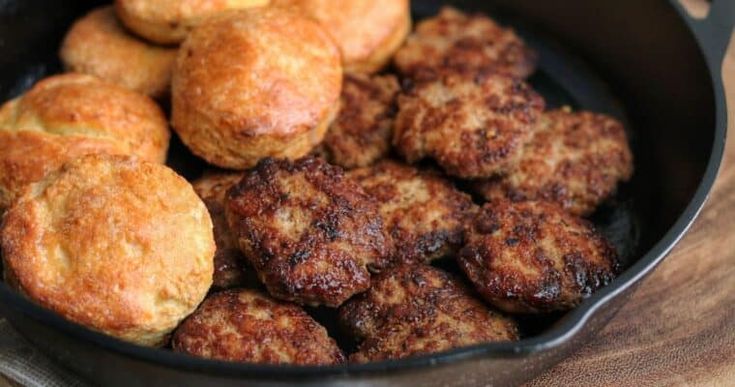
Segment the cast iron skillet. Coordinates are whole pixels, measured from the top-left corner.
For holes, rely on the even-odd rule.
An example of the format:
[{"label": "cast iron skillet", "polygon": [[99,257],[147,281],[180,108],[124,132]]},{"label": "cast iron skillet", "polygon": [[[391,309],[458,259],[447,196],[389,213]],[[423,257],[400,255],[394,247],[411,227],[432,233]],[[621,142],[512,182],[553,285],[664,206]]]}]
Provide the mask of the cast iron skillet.
[{"label": "cast iron skillet", "polygon": [[[611,238],[622,255],[626,270],[619,278],[567,314],[521,319],[524,337],[520,342],[485,344],[425,356],[369,364],[322,367],[259,366],[203,360],[166,351],[139,347],[87,330],[25,300],[0,284],[0,310],[21,333],[63,364],[94,382],[106,385],[146,384],[151,385],[236,385],[244,382],[280,385],[297,383],[322,385],[352,382],[389,385],[396,384],[447,385],[508,384],[525,381],[565,357],[614,315],[640,281],[655,268],[689,227],[701,208],[716,176],[725,143],[726,113],[720,66],[735,19],[735,1],[714,0],[709,16],[701,21],[691,19],[676,1],[601,0],[523,1],[515,0],[477,1],[414,0],[413,10],[417,18],[435,13],[441,4],[449,3],[466,10],[482,10],[513,26],[541,53],[540,71],[529,81],[546,97],[550,106],[566,105],[611,114],[627,123],[636,159],[636,173],[631,183],[622,186],[619,194],[592,217],[596,224]],[[56,55],[59,43],[71,21],[99,2],[95,1],[0,0],[0,99],[5,100],[22,92],[42,76],[60,71]],[[169,164],[190,179],[198,176],[204,166],[174,140]],[[311,310],[327,327],[333,323],[333,311]]]}]

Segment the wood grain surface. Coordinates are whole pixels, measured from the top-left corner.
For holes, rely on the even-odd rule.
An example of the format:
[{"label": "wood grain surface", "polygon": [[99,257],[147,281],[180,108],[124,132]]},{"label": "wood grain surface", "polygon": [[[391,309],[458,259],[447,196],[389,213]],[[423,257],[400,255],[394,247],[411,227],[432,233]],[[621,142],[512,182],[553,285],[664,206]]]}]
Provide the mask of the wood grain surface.
[{"label": "wood grain surface", "polygon": [[[735,386],[735,134],[735,78],[735,38],[734,34],[724,66],[724,74],[730,115],[729,136],[724,161],[714,189],[703,211],[689,232],[661,265],[642,285],[606,328],[575,354],[527,385],[530,386],[637,386],[660,385]],[[0,377],[0,387],[15,385]]]}]

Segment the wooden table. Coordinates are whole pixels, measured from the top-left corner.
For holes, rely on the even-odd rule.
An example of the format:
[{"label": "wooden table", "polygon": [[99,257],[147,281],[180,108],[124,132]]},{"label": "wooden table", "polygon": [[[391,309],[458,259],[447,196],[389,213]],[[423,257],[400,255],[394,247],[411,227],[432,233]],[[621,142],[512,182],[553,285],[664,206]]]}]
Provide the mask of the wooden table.
[{"label": "wooden table", "polygon": [[642,285],[606,328],[576,353],[532,382],[527,386],[571,386],[575,385],[616,386],[678,385],[735,386],[735,33],[724,65],[724,75],[729,111],[729,137],[722,166],[713,191],[701,214],[687,234],[670,255]]}]

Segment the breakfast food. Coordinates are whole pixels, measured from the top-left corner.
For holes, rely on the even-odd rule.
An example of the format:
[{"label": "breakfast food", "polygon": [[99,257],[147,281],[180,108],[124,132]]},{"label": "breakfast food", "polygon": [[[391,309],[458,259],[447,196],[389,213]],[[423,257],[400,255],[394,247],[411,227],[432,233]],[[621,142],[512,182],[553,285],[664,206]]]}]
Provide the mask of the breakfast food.
[{"label": "breakfast food", "polygon": [[569,309],[575,306],[597,289],[608,284],[618,272],[618,266],[616,252],[603,236],[597,233],[591,224],[566,212],[561,208],[548,202],[530,201],[516,203],[506,200],[497,200],[484,205],[481,211],[468,227],[466,235],[467,243],[457,256],[458,263],[481,295],[490,303],[502,310],[513,313],[535,313]]},{"label": "breakfast food", "polygon": [[325,365],[343,363],[344,355],[333,339],[329,337],[327,331],[300,308],[293,304],[277,301],[257,291],[232,289],[209,296],[196,311],[184,321],[176,331],[172,339],[172,350],[202,357],[221,360],[264,364]]},{"label": "breakfast food", "polygon": [[111,84],[106,83],[93,76],[77,74],[67,74],[48,77],[40,81],[26,93],[5,103],[0,109],[0,190],[0,210],[10,205],[26,185],[39,180],[66,162],[86,154],[95,153],[128,154],[147,160],[161,163],[165,160],[170,135],[164,114],[150,98]]},{"label": "breakfast food", "polygon": [[472,296],[471,291],[455,278],[443,271],[426,265],[404,265],[382,273],[373,279],[371,289],[342,306],[339,311],[341,324],[356,337],[363,340],[356,353],[351,355],[351,361],[362,362],[401,358],[412,355],[423,354],[484,342],[517,340],[518,336],[516,324],[512,320],[493,311]]},{"label": "breakfast food", "polygon": [[119,17],[129,29],[145,39],[161,44],[177,44],[184,40],[189,32],[200,22],[207,17],[229,10],[268,5],[269,0],[115,0],[115,8]]},{"label": "breakfast food", "polygon": [[632,156],[625,131],[621,123],[606,115],[587,112],[572,112],[568,107],[544,113],[539,119],[532,138],[523,148],[518,162],[507,175],[474,183],[476,190],[489,200],[506,197],[516,201],[525,200],[545,200],[554,202],[576,215],[588,215],[605,199],[615,191],[618,182],[628,180],[633,173]]},{"label": "breakfast food", "polygon": [[211,163],[224,168],[241,169],[252,167],[262,158],[273,157],[296,159],[307,154],[321,141],[339,106],[342,75],[339,52],[326,32],[315,22],[278,8],[254,8],[249,10],[234,11],[208,18],[195,29],[181,47],[174,70],[172,90],[172,125],[183,141],[192,152]]},{"label": "breakfast food", "polygon": [[411,23],[409,0],[355,0],[336,2],[329,0],[274,0],[272,4],[293,9],[297,12],[307,15],[319,22],[330,34],[340,48],[346,71],[354,73],[372,73],[381,69],[389,62],[392,55],[401,45],[410,31]]},{"label": "breakfast food", "polygon": [[192,183],[193,188],[206,205],[212,220],[214,237],[217,248],[214,258],[214,264],[213,287],[221,289],[253,285],[253,277],[248,275],[253,269],[247,265],[246,260],[240,251],[235,237],[230,230],[225,215],[224,207],[227,190],[242,179],[242,173],[219,172],[206,174]]},{"label": "breakfast food", "polygon": [[469,15],[450,7],[444,7],[437,16],[424,20],[418,24],[414,33],[409,36],[405,44],[395,55],[394,62],[398,70],[404,75],[420,77],[422,72],[434,72],[448,69],[453,71],[474,73],[490,71],[525,79],[535,70],[537,57],[534,51],[527,47],[514,31],[500,26],[486,15],[480,14]]},{"label": "breakfast food", "polygon": [[108,82],[154,97],[161,97],[169,93],[171,72],[176,55],[176,49],[152,45],[128,33],[118,21],[111,5],[95,9],[75,22],[67,34],[60,49],[60,57],[67,71],[94,75]]},{"label": "breakfast food", "polygon": [[181,320],[193,311],[207,293],[212,281],[214,245],[211,222],[204,205],[187,182],[167,167],[154,163],[127,158],[123,156],[88,155],[67,164],[60,170],[31,185],[5,215],[0,237],[5,279],[8,284],[32,300],[75,322],[116,337],[142,345],[160,345]]},{"label": "breakfast food", "polygon": [[320,149],[330,163],[347,168],[365,167],[386,156],[389,152],[396,110],[396,97],[400,89],[397,78],[392,75],[371,76],[355,74],[345,76],[341,97],[341,106],[338,116],[329,128]]},{"label": "breakfast food", "polygon": [[531,136],[533,127],[544,108],[544,100],[528,84],[515,79],[490,73],[469,75],[449,72],[418,81],[407,91],[398,98],[399,111],[395,123],[393,144],[409,163],[413,163],[425,158],[432,158],[450,175],[462,178],[480,178],[493,176],[507,171],[520,154],[523,146]]},{"label": "breakfast food", "polygon": [[392,258],[392,263],[426,263],[455,252],[461,247],[463,240],[463,226],[471,219],[476,208],[469,195],[460,192],[447,180],[438,173],[428,170],[421,170],[391,161],[383,161],[371,167],[357,169],[350,172],[349,176],[358,182],[377,202],[387,230],[396,246],[396,251]]},{"label": "breakfast food", "polygon": [[357,183],[347,178],[340,168],[328,164],[320,158],[303,158],[293,162],[285,160],[265,159],[245,174],[244,178],[228,192],[225,211],[231,229],[237,238],[241,249],[272,296],[301,304],[338,306],[353,295],[367,290],[370,278],[368,267],[382,267],[391,251],[391,245],[376,204]]}]

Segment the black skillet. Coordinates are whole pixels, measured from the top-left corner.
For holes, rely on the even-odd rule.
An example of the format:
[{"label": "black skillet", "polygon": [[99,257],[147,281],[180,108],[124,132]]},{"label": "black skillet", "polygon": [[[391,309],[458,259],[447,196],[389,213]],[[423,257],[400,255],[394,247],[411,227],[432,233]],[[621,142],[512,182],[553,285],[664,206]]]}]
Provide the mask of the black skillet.
[{"label": "black skillet", "polygon": [[[478,345],[430,355],[369,364],[326,367],[261,366],[202,360],[162,350],[139,347],[87,330],[33,304],[0,284],[0,310],[19,332],[57,360],[92,382],[107,385],[148,385],[331,384],[358,383],[388,385],[506,385],[526,381],[574,351],[613,316],[644,277],[654,269],[686,231],[701,208],[715,179],[723,152],[726,130],[726,109],[720,67],[735,19],[735,0],[714,0],[708,18],[694,21],[675,0],[448,1],[414,0],[413,9],[416,19],[434,14],[441,4],[450,3],[465,10],[484,11],[513,26],[541,55],[540,71],[530,81],[546,97],[550,106],[567,105],[615,115],[628,125],[636,160],[636,172],[632,181],[592,217],[596,224],[614,241],[623,258],[627,270],[612,283],[566,314],[521,319],[524,337],[520,342]],[[40,77],[60,71],[56,53],[60,42],[71,21],[99,2],[94,1],[22,0],[0,0],[0,97],[3,101],[23,91]],[[189,178],[197,176],[204,166],[177,143],[173,144],[169,164]],[[328,326],[333,316],[326,310],[311,311]]]}]

